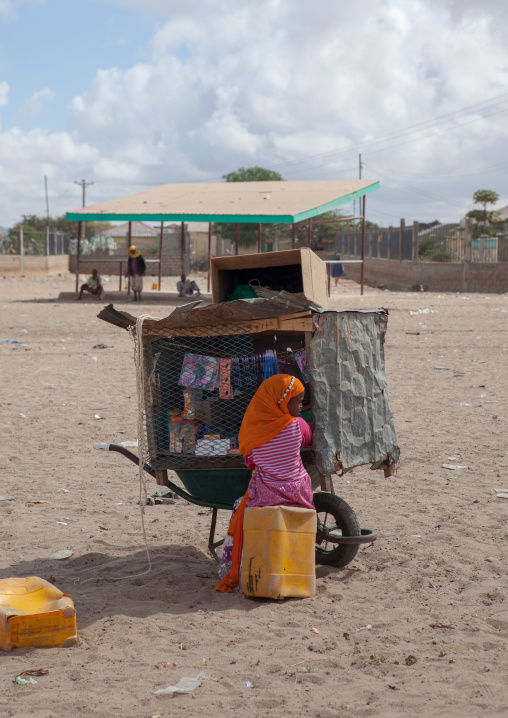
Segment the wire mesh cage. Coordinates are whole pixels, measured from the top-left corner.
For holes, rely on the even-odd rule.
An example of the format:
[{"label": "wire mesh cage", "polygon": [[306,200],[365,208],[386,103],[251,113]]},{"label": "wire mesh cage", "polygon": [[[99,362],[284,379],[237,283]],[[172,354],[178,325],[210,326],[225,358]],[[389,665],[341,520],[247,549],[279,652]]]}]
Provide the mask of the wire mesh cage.
[{"label": "wire mesh cage", "polygon": [[144,428],[150,466],[154,469],[204,469],[245,467],[238,445],[238,435],[242,420],[250,400],[263,380],[276,373],[285,373],[297,376],[307,387],[309,379],[306,364],[305,335],[300,333],[277,337],[273,332],[249,332],[245,326],[225,325],[171,329],[143,326],[143,346]]}]

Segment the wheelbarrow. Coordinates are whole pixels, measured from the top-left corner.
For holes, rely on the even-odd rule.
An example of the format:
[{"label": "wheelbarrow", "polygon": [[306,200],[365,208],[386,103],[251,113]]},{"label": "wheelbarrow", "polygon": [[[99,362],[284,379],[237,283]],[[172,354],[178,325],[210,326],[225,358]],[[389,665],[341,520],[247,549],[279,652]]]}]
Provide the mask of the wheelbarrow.
[{"label": "wheelbarrow", "polygon": [[[371,544],[378,536],[374,530],[360,527],[357,517],[352,508],[339,496],[325,492],[315,492],[313,498],[317,516],[316,551],[316,563],[341,568],[346,566],[354,559],[361,544]],[[165,485],[176,494],[190,503],[212,509],[212,514],[208,545],[209,550],[214,559],[220,564],[217,548],[223,544],[224,539],[216,541],[215,535],[218,510],[232,511],[234,502],[246,492],[252,472],[245,467],[210,469],[178,468],[175,472],[186,489],[183,489],[168,479]],[[117,452],[139,466],[139,457],[122,446],[108,443],[94,443],[94,449]],[[146,463],[143,470],[156,479],[156,471]]]}]

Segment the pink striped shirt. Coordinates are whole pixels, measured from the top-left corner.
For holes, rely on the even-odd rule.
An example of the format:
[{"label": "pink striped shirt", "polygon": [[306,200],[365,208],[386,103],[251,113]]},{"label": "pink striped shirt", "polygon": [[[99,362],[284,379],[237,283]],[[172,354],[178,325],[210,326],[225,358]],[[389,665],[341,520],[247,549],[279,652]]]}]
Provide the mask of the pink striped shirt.
[{"label": "pink striped shirt", "polygon": [[274,438],[262,446],[253,449],[246,459],[246,463],[249,468],[255,468],[255,472],[249,484],[249,496],[247,506],[294,505],[313,509],[313,496],[310,478],[303,466],[300,455],[300,447],[311,444],[311,434],[310,427],[300,418],[299,418],[291,423]]}]

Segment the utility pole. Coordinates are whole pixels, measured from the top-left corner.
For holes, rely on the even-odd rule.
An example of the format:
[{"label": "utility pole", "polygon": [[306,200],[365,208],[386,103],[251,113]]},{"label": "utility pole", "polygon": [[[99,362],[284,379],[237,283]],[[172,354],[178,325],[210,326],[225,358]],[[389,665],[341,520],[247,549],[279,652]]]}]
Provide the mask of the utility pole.
[{"label": "utility pole", "polygon": [[49,228],[49,206],[48,193],[48,189],[47,176],[44,176],[45,186],[46,207],[47,213],[47,225]]},{"label": "utility pole", "polygon": [[84,208],[86,205],[86,187],[94,184],[93,180],[92,182],[87,182],[83,179],[81,182],[75,181],[75,184],[80,185],[81,185],[82,189],[82,207]]}]

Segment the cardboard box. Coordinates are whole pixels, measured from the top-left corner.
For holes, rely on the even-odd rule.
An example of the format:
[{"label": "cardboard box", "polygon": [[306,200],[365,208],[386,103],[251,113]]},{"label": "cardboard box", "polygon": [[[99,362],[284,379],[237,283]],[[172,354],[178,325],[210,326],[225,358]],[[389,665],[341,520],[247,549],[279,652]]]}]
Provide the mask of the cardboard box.
[{"label": "cardboard box", "polygon": [[246,284],[253,279],[258,279],[261,285],[270,287],[276,291],[286,290],[320,307],[328,307],[326,264],[309,248],[303,247],[299,249],[257,254],[211,258],[212,303],[220,303],[234,290],[235,279],[241,284]]}]

